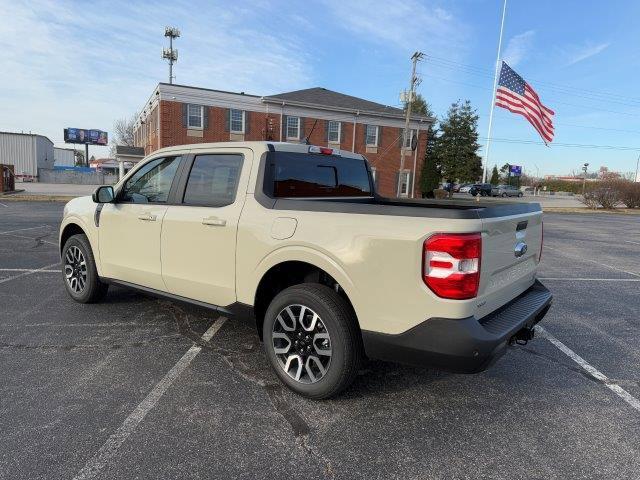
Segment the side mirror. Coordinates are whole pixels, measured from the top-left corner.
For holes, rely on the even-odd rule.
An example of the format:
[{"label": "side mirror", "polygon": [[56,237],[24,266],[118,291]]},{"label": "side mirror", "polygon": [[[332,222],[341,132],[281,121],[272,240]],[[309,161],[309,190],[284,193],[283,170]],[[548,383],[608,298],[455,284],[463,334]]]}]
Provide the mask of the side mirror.
[{"label": "side mirror", "polygon": [[113,203],[115,196],[114,190],[112,186],[99,186],[92,195],[92,198],[95,203]]}]

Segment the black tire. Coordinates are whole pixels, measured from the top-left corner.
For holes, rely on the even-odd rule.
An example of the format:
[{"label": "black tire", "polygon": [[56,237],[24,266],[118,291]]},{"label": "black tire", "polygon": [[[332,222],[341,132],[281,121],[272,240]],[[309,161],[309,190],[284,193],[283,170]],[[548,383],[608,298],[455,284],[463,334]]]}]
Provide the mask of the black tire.
[{"label": "black tire", "polygon": [[523,197],[523,193],[521,192],[519,192],[518,195],[519,199],[521,197]]},{"label": "black tire", "polygon": [[[101,282],[98,276],[95,261],[88,238],[83,234],[77,234],[70,237],[66,242],[63,248],[61,261],[62,269],[62,275],[66,290],[72,299],[80,303],[94,303],[103,299],[107,292],[108,288],[108,284]],[[75,283],[66,277],[73,270],[76,277]],[[81,256],[76,259],[76,252],[80,252]],[[82,268],[82,260],[84,263],[84,268]],[[84,276],[84,281],[79,278]],[[75,262],[69,261],[75,259]]]},{"label": "black tire", "polygon": [[501,197],[502,196],[503,197],[507,197],[508,196],[507,193],[502,193]]},{"label": "black tire", "polygon": [[[263,324],[263,337],[266,354],[272,367],[282,382],[290,389],[303,396],[313,399],[325,399],[336,395],[352,383],[362,363],[364,356],[361,336],[354,313],[346,301],[335,291],[324,285],[310,283],[289,287],[278,294],[271,302],[266,312]],[[330,350],[329,361],[325,372],[320,378],[309,383],[303,383],[303,378],[297,380],[288,374],[283,365],[285,356],[298,356],[292,340],[287,340],[289,344],[287,352],[278,356],[275,351],[274,338],[274,327],[279,328],[277,317],[288,308],[298,308],[303,306],[319,316],[317,324],[328,332]],[[289,338],[295,338],[296,332],[285,332]],[[310,344],[317,343],[315,333]],[[310,355],[320,359],[320,355],[315,355],[313,351]],[[309,361],[307,356],[304,375]],[[293,326],[297,324],[294,319]]]}]

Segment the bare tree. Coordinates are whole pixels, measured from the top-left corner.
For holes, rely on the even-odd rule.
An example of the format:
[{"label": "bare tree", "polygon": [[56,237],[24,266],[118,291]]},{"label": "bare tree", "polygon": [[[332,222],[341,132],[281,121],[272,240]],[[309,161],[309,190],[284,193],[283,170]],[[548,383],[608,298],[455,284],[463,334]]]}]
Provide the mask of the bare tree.
[{"label": "bare tree", "polygon": [[126,117],[118,119],[114,122],[113,129],[113,134],[111,142],[111,155],[113,156],[115,152],[115,145],[131,146],[135,146],[134,135],[135,125],[138,115],[134,113],[131,117],[127,118]]}]

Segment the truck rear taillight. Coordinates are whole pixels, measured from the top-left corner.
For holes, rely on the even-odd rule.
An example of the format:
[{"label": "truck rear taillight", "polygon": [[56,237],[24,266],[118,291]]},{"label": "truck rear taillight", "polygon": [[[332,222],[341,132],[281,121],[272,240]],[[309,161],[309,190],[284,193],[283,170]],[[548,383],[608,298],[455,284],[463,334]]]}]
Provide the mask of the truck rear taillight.
[{"label": "truck rear taillight", "polygon": [[482,245],[481,233],[471,233],[469,234],[437,234],[430,237],[424,242],[423,262],[423,279],[426,285],[439,297],[451,299],[469,299],[477,296],[479,286]]}]

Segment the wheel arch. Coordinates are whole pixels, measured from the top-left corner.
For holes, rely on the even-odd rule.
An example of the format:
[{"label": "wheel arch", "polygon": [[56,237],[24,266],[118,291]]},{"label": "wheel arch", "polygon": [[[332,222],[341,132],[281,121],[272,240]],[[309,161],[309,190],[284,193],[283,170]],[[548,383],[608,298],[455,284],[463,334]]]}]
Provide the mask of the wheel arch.
[{"label": "wheel arch", "polygon": [[307,283],[318,283],[331,287],[343,297],[353,312],[354,318],[358,319],[353,299],[355,295],[353,284],[341,269],[328,260],[308,259],[293,255],[288,259],[270,263],[267,267],[263,267],[252,296],[253,302],[256,328],[261,339],[262,337],[262,327],[265,313],[272,299],[281,291],[291,286]]},{"label": "wheel arch", "polygon": [[59,251],[62,256],[62,251],[67,240],[72,236],[78,234],[85,234],[88,238],[88,234],[79,222],[72,220],[67,223],[62,229],[60,234]]}]

